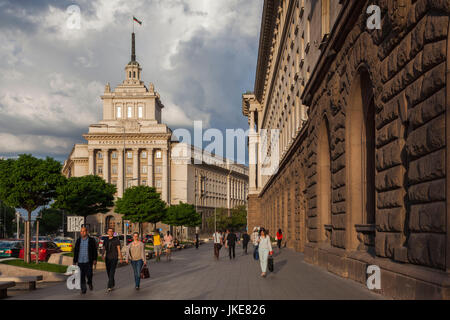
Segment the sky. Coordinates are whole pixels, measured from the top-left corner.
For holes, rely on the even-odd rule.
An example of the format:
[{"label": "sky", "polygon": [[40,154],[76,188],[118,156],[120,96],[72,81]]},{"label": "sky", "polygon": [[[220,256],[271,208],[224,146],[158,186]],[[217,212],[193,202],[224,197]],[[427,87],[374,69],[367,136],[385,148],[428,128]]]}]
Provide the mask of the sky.
[{"label": "sky", "polygon": [[[124,67],[130,59],[132,20],[133,15],[142,21],[142,25],[135,24],[137,60],[143,69],[142,78],[145,84],[154,83],[164,105],[162,120],[173,130],[179,128],[191,129],[194,120],[203,120],[203,129],[216,128],[220,130],[240,128],[248,130],[248,123],[241,110],[241,93],[253,90],[254,84],[263,0],[257,0],[71,0],[0,0],[0,156],[11,158],[26,152],[38,157],[50,156],[60,161],[66,159],[74,144],[86,142],[82,137],[89,125],[101,121],[102,103],[100,97],[108,81],[113,89],[125,79]],[[80,10],[79,29],[73,10],[67,8],[76,4]]]}]

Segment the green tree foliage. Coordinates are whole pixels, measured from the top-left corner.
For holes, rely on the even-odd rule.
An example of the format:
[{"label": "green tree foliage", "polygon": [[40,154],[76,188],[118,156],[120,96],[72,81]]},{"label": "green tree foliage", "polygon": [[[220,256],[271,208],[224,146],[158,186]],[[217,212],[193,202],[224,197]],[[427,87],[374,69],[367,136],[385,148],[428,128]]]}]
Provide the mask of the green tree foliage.
[{"label": "green tree foliage", "polygon": [[201,215],[195,211],[195,206],[187,203],[180,202],[179,204],[170,206],[167,211],[167,215],[163,222],[170,225],[175,226],[195,227],[200,225],[202,221]]},{"label": "green tree foliage", "polygon": [[62,211],[52,208],[43,208],[40,213],[42,217],[39,222],[39,232],[41,235],[45,235],[56,234],[62,226]]},{"label": "green tree foliage", "polygon": [[[57,161],[48,157],[45,160],[36,158],[28,154],[23,154],[17,159],[0,160],[0,198],[6,205],[16,208],[22,208],[26,210],[28,214],[28,221],[31,221],[31,213],[39,207],[47,205],[56,195],[56,188],[64,183],[65,179],[61,173],[62,165]],[[25,262],[30,262],[30,252],[26,251]],[[27,237],[27,247],[29,247],[30,239],[30,234]]]},{"label": "green tree foliage", "polygon": [[15,220],[16,218],[15,213],[15,209],[4,204],[4,203],[0,202],[0,233],[1,237],[5,238],[12,237],[13,235],[16,231],[16,224]]},{"label": "green tree foliage", "polygon": [[139,223],[139,230],[142,235],[142,223],[147,222],[155,224],[158,222],[162,221],[166,214],[166,203],[161,199],[160,195],[154,187],[144,186],[132,186],[134,187],[127,188],[124,193],[122,198],[118,198],[116,202],[115,211],[117,213],[123,214],[123,220],[129,220],[135,223]]},{"label": "green tree foliage", "polygon": [[207,219],[207,224],[214,229],[214,222],[216,221],[217,230],[221,230],[225,231],[226,229],[239,230],[244,229],[247,224],[247,212],[245,206],[238,206],[230,211],[230,216],[228,216],[228,210],[225,208],[216,208],[216,217],[214,217],[214,214]]},{"label": "green tree foliage", "polygon": [[70,214],[86,217],[93,214],[108,212],[114,205],[114,195],[116,192],[116,187],[112,184],[105,182],[101,177],[94,175],[88,175],[86,176],[68,178],[65,184],[58,187],[56,191],[57,195],[55,201],[52,205],[52,208],[63,210],[66,210]]},{"label": "green tree foliage", "polygon": [[240,230],[244,229],[247,225],[247,211],[245,206],[241,205],[236,207],[231,210],[231,220],[232,228],[236,230]]}]

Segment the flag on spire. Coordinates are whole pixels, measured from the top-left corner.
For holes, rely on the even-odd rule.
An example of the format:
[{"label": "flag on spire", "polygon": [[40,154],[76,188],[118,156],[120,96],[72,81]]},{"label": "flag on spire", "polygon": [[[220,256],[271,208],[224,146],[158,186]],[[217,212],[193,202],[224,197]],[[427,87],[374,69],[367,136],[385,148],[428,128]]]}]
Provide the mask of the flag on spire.
[{"label": "flag on spire", "polygon": [[134,21],[140,24],[141,25],[142,25],[142,21],[138,20],[137,18],[133,16],[133,21]]}]

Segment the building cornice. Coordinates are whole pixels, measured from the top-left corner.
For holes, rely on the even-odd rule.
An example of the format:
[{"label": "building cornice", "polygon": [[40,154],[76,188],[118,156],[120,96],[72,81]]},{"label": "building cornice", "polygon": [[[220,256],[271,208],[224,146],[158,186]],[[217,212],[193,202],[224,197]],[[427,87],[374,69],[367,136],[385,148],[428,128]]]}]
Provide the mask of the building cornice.
[{"label": "building cornice", "polygon": [[265,80],[266,76],[266,70],[272,44],[273,33],[274,31],[276,19],[276,11],[279,5],[280,0],[265,0],[264,3],[262,18],[260,33],[259,46],[256,74],[254,88],[254,92],[258,101],[262,101],[262,97],[264,89]]},{"label": "building cornice", "polygon": [[314,68],[311,73],[311,77],[307,83],[301,97],[302,101],[304,105],[311,106],[312,101],[314,94],[320,85],[328,70],[337,52],[339,52],[345,41],[346,37],[353,27],[367,1],[355,0],[340,1],[343,6],[330,33],[326,45],[323,49]]}]

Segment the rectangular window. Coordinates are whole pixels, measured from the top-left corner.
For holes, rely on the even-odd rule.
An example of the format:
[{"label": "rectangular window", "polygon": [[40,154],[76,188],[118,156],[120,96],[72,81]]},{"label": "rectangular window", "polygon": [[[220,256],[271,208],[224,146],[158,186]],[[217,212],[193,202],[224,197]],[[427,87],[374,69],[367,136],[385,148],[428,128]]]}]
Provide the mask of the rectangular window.
[{"label": "rectangular window", "polygon": [[98,152],[98,158],[101,159],[103,158],[102,153],[103,152]]},{"label": "rectangular window", "polygon": [[130,159],[132,158],[132,153],[133,152],[129,151],[127,153],[127,158]]},{"label": "rectangular window", "polygon": [[156,180],[156,186],[157,188],[161,188],[161,187],[162,183],[161,185],[161,180]]},{"label": "rectangular window", "polygon": [[102,170],[102,166],[98,166],[98,171],[97,169],[98,174],[102,174],[103,173]]},{"label": "rectangular window", "polygon": [[155,168],[155,173],[159,173],[157,174],[161,173],[162,170],[160,165],[156,165]]},{"label": "rectangular window", "polygon": [[128,106],[127,111],[127,117],[130,118],[132,117],[132,107],[130,106]]},{"label": "rectangular window", "polygon": [[139,119],[143,118],[143,108],[144,107],[140,106],[138,108],[138,118],[141,118]]},{"label": "rectangular window", "polygon": [[112,168],[112,174],[117,174],[118,169],[117,171],[117,165],[112,165],[111,170]]},{"label": "rectangular window", "polygon": [[148,152],[144,151],[141,153],[141,157],[143,158],[147,158],[147,153]]},{"label": "rectangular window", "polygon": [[121,118],[122,116],[122,110],[121,106],[118,106],[116,109],[116,116],[117,118]]},{"label": "rectangular window", "polygon": [[142,180],[142,185],[146,186],[147,184],[147,180]]},{"label": "rectangular window", "polygon": [[117,158],[117,152],[113,152],[111,156],[114,160],[115,159]]},{"label": "rectangular window", "polygon": [[147,173],[147,166],[143,166],[142,169],[142,173]]},{"label": "rectangular window", "polygon": [[128,165],[127,168],[127,174],[132,174],[133,173],[132,168],[132,166]]},{"label": "rectangular window", "polygon": [[162,154],[160,150],[156,151],[156,158],[160,159],[161,157],[162,159]]}]

